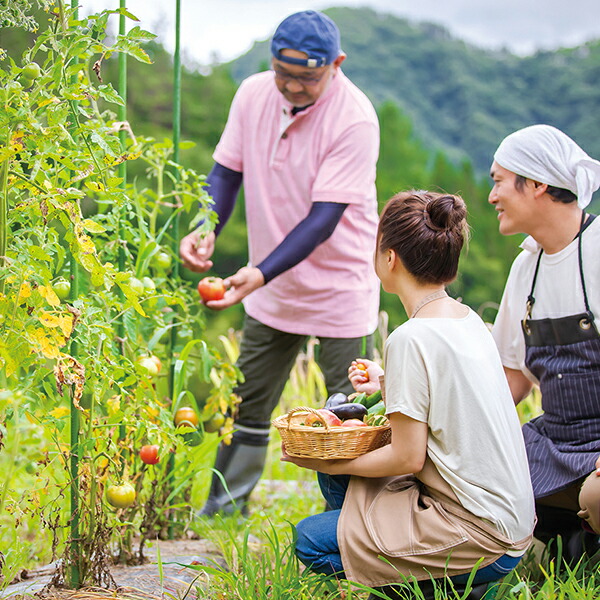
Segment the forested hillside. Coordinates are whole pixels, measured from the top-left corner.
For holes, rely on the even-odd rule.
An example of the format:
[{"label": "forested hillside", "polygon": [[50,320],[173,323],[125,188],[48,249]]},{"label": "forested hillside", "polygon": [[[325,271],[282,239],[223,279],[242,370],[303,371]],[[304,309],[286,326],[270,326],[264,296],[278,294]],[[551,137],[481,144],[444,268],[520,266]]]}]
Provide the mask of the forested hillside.
[{"label": "forested hillside", "polygon": [[[386,100],[392,100],[412,119],[416,133],[429,149],[442,148],[451,160],[468,157],[480,173],[488,170],[494,148],[507,133],[524,126],[544,122],[562,129],[575,138],[592,155],[600,157],[600,40],[580,47],[519,57],[508,52],[487,51],[454,38],[441,26],[424,23],[413,23],[389,14],[380,14],[368,8],[332,8],[325,11],[339,24],[342,36],[342,46],[348,57],[343,66],[345,73],[379,105]],[[267,42],[259,42],[246,54],[231,63],[232,73],[237,81],[268,64],[269,48]]]},{"label": "forested hillside", "polygon": [[[340,25],[344,50],[349,56],[343,70],[375,101],[381,125],[381,145],[377,183],[380,205],[394,193],[405,188],[428,188],[462,194],[467,202],[472,234],[469,248],[452,291],[476,309],[499,300],[510,264],[518,250],[519,239],[499,236],[496,215],[487,202],[489,187],[487,172],[495,146],[506,133],[526,124],[544,121],[556,125],[570,133],[592,154],[600,156],[600,110],[600,43],[521,59],[507,53],[488,53],[452,38],[440,27],[422,24],[416,25],[389,15],[380,15],[368,9],[335,8],[327,11]],[[268,66],[268,44],[258,42],[251,51],[230,64],[215,67],[208,76],[187,68],[182,75],[182,139],[194,141],[195,147],[181,151],[181,162],[205,174],[212,164],[211,153],[220,136],[239,78]],[[128,68],[128,119],[135,135],[170,139],[173,98],[172,58],[158,42],[145,46],[154,63],[149,65],[130,60]],[[215,273],[226,277],[245,264],[247,255],[242,197],[216,248]],[[0,30],[0,44],[18,64],[26,42],[23,31]],[[384,295],[382,307],[389,312],[392,325],[405,318],[395,299]],[[116,63],[105,60],[100,75],[116,87]],[[134,160],[129,167],[130,176],[142,185],[146,165]],[[227,311],[232,326],[239,327],[241,311]],[[182,223],[182,236],[187,230],[187,223]]]}]

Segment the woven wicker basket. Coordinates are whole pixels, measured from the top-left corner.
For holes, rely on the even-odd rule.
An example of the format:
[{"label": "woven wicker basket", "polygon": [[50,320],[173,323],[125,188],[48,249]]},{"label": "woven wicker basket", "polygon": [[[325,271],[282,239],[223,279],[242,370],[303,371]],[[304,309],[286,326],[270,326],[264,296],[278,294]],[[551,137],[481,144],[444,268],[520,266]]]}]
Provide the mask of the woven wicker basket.
[{"label": "woven wicker basket", "polygon": [[[382,426],[330,427],[317,410],[309,407],[297,407],[272,421],[273,426],[279,431],[287,453],[291,456],[306,458],[335,459],[351,459],[388,444],[391,440],[391,428],[389,424]],[[300,425],[308,413],[315,413],[324,426],[318,427]]]}]

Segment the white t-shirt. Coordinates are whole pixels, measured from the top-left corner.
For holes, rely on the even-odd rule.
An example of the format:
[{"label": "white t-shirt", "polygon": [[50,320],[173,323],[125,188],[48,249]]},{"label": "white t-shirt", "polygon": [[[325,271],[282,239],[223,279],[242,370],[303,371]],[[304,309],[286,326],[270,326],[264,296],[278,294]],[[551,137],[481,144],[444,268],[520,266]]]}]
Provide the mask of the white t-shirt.
[{"label": "white t-shirt", "polygon": [[518,418],[493,338],[486,326],[476,313],[471,312],[463,319],[433,318],[411,319],[396,329],[388,338],[384,353],[386,404],[387,413],[399,412],[429,425],[427,452],[441,475],[453,489],[462,506],[473,514],[490,522],[513,542],[532,534],[534,519],[534,502],[525,448]]},{"label": "white t-shirt", "polygon": [[[539,383],[525,366],[525,345],[521,322],[525,315],[527,298],[530,292],[540,247],[530,236],[522,244],[523,252],[515,259],[508,278],[499,310],[492,331],[504,366],[521,371],[535,383]],[[561,251],[550,255],[543,253],[534,292],[535,302],[532,313],[532,319],[557,318],[580,313],[585,311],[585,306],[578,263],[578,243],[577,238]],[[600,263],[598,259],[600,248],[600,217],[598,217],[583,231],[582,244],[582,261],[590,309],[596,318],[596,326],[600,328]]]}]

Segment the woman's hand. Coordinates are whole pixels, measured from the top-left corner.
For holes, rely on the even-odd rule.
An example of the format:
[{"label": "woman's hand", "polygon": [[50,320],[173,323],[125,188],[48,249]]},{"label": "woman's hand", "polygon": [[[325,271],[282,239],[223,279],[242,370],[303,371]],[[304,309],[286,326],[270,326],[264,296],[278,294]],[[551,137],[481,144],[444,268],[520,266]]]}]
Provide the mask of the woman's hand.
[{"label": "woman's hand", "polygon": [[371,394],[380,389],[379,377],[384,373],[383,369],[375,362],[364,358],[358,358],[352,362],[348,370],[348,377],[355,391]]}]

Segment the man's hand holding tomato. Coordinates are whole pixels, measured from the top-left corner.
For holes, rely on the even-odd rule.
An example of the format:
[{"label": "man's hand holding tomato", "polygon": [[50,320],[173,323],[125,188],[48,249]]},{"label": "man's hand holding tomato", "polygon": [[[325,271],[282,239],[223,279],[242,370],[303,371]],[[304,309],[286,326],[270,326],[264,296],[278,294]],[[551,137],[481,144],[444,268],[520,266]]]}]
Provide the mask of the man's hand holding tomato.
[{"label": "man's hand holding tomato", "polygon": [[358,358],[352,362],[348,370],[348,377],[355,391],[359,392],[363,392],[368,395],[374,393],[380,389],[379,377],[384,373],[383,369],[375,362],[364,358]]},{"label": "man's hand holding tomato", "polygon": [[213,310],[222,310],[240,302],[243,298],[264,285],[264,277],[261,271],[255,267],[242,267],[239,271],[230,277],[224,279],[224,283],[227,290],[223,299],[203,302],[207,307]]}]

